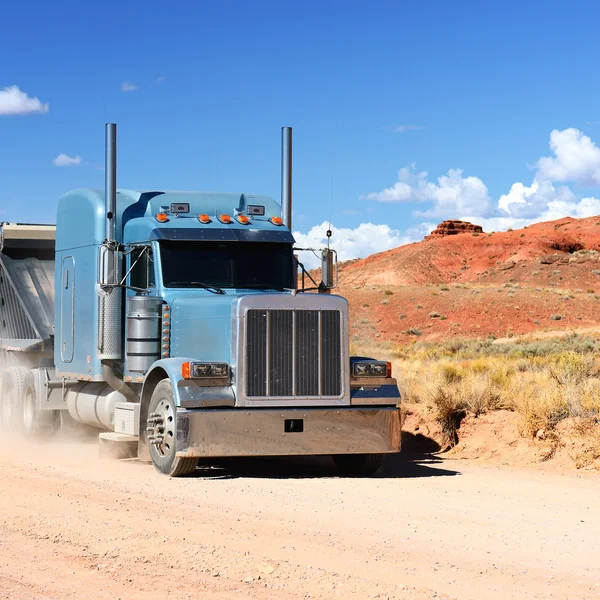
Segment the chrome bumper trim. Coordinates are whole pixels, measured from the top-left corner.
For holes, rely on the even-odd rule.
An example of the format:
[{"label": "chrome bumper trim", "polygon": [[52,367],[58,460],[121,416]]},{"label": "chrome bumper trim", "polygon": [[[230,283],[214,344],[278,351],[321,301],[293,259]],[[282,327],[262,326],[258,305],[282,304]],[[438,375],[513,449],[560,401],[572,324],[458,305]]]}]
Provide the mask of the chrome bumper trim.
[{"label": "chrome bumper trim", "polygon": [[176,391],[179,400],[177,405],[186,408],[223,407],[233,407],[235,404],[235,395],[232,387],[227,385],[223,386],[204,386],[202,381],[194,380],[184,380],[179,382]]},{"label": "chrome bumper trim", "polygon": [[[400,411],[398,407],[349,407],[345,408],[265,409],[218,409],[178,410],[177,421],[177,456],[186,457],[264,456],[343,454],[391,453],[400,451],[401,426]],[[295,421],[295,428],[301,419],[303,431],[285,432],[285,421]]]}]

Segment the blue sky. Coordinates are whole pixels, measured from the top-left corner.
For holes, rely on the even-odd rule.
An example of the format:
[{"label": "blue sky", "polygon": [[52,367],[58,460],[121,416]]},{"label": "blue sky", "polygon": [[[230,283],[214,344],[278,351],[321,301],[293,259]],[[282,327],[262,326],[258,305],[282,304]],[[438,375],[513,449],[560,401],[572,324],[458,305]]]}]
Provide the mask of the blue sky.
[{"label": "blue sky", "polygon": [[[492,230],[568,213],[577,216],[600,213],[597,201],[600,167],[600,109],[597,73],[599,4],[592,2],[314,2],[119,2],[87,3],[58,1],[2,7],[3,31],[0,40],[0,208],[3,220],[53,222],[58,197],[74,187],[103,187],[103,124],[107,119],[118,123],[119,151],[118,179],[120,187],[248,191],[280,196],[280,126],[294,127],[295,230],[302,232],[301,243],[319,243],[323,221],[328,221],[332,178],[335,239],[346,259],[418,238],[426,229],[444,218],[472,217]],[[22,115],[6,109],[8,101],[32,108],[31,99],[38,99],[37,111]],[[61,154],[80,159],[80,164],[57,166],[52,162]]]}]

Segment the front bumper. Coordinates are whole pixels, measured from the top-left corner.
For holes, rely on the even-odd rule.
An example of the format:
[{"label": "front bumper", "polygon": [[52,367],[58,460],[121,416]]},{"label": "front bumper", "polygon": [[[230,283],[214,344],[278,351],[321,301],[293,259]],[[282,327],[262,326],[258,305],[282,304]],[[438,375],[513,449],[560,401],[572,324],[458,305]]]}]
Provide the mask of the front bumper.
[{"label": "front bumper", "polygon": [[274,456],[301,455],[394,453],[400,450],[401,427],[400,410],[397,406],[274,409],[211,409],[189,410],[178,409],[176,447],[178,457]]}]

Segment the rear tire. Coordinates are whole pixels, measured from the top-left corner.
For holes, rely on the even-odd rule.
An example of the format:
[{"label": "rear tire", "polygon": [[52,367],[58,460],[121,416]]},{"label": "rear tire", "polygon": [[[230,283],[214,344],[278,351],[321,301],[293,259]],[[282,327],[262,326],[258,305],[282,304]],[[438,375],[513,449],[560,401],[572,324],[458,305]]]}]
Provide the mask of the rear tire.
[{"label": "rear tire", "polygon": [[18,431],[20,426],[20,415],[18,410],[23,393],[25,380],[27,373],[27,369],[22,367],[9,367],[4,372],[0,389],[0,415],[2,427],[6,431]]},{"label": "rear tire", "polygon": [[343,475],[352,476],[367,476],[375,474],[380,468],[382,464],[384,456],[383,454],[349,454],[345,455],[334,455],[333,459],[339,472]]},{"label": "rear tire", "polygon": [[21,397],[21,432],[25,437],[30,438],[50,436],[56,431],[60,424],[60,416],[57,410],[38,410],[37,405],[37,384],[35,374],[31,371],[26,374],[23,393]]},{"label": "rear tire", "polygon": [[194,472],[198,463],[198,458],[176,457],[176,440],[177,414],[172,387],[169,379],[163,379],[156,387],[151,398],[148,411],[147,432],[149,437],[148,444],[149,452],[152,462],[157,470],[171,477],[178,477],[188,475]]}]

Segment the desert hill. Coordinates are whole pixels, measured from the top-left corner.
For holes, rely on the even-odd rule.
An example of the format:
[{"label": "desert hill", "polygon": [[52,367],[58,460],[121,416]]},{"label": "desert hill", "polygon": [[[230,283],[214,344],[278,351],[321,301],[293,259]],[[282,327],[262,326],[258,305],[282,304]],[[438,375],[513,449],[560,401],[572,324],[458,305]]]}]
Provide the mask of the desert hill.
[{"label": "desert hill", "polygon": [[455,224],[451,235],[444,235],[444,227],[440,226],[435,234],[422,241],[340,264],[338,293],[348,297],[351,307],[351,339],[369,339],[404,343],[413,339],[441,339],[453,336],[470,337],[503,337],[526,333],[562,330],[594,330],[600,321],[600,216],[583,219],[567,218],[533,225],[513,231],[486,233],[470,226],[465,232],[457,233]]}]

